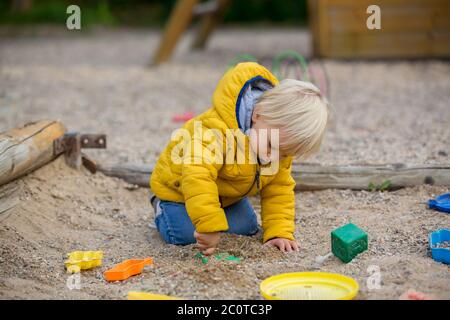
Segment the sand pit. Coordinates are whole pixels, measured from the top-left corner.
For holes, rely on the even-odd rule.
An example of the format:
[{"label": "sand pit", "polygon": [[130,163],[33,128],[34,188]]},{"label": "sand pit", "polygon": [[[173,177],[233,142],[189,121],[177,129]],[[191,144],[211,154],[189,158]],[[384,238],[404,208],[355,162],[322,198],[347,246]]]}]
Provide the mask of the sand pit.
[{"label": "sand pit", "polygon": [[[0,216],[0,298],[27,299],[124,299],[129,290],[141,290],[195,299],[261,299],[258,286],[261,280],[276,273],[317,270],[341,273],[355,278],[361,286],[358,299],[395,299],[410,288],[450,300],[450,268],[431,259],[427,235],[434,230],[450,227],[450,215],[426,209],[425,200],[450,190],[442,187],[423,186],[390,192],[376,192],[337,190],[296,193],[297,237],[301,249],[298,254],[287,255],[261,245],[261,234],[254,237],[224,236],[219,249],[243,258],[242,263],[224,262],[202,265],[192,258],[197,252],[193,246],[179,247],[164,244],[156,231],[148,226],[152,221],[153,212],[148,202],[150,191],[132,186],[116,179],[68,168],[62,158],[15,182],[20,190],[20,203],[14,210]],[[171,115],[189,110],[200,114],[210,102],[210,96],[228,61],[237,53],[248,52],[266,61],[276,52],[290,48],[308,55],[308,34],[300,30],[270,30],[262,32],[251,30],[219,30],[206,52],[189,52],[184,41],[171,64],[155,68],[145,67],[159,37],[157,32],[118,30],[71,37],[58,35],[5,38],[0,40],[0,131],[34,120],[45,118],[61,119],[71,130],[108,134],[108,149],[89,153],[103,163],[133,162],[152,163],[164,147],[172,131],[179,126],[171,122]],[[335,123],[328,133],[321,153],[310,161],[325,164],[364,163],[449,163],[450,119],[448,104],[450,97],[450,64],[445,61],[346,62],[325,61],[331,83],[331,99],[335,113]],[[369,250],[345,265],[333,257],[318,265],[316,259],[330,251],[330,230],[352,221],[369,234]],[[63,262],[65,254],[74,250],[104,250],[104,266],[81,273],[81,289],[69,290]],[[120,283],[106,283],[101,272],[127,258],[141,258],[153,256],[156,263],[142,274]],[[380,289],[369,290],[366,284],[371,266],[378,266],[381,273]],[[251,198],[255,207],[259,213],[258,198]]]},{"label": "sand pit", "polygon": [[[420,187],[387,193],[336,191],[307,192],[298,194],[297,207],[298,215],[296,235],[301,247],[300,253],[284,254],[275,249],[262,247],[260,234],[254,237],[224,236],[219,250],[243,258],[241,263],[212,261],[204,265],[193,258],[197,251],[193,246],[178,247],[164,244],[156,231],[148,226],[154,214],[147,201],[149,191],[135,188],[121,181],[98,174],[94,176],[85,171],[78,172],[66,166],[62,157],[16,183],[21,190],[20,205],[2,218],[0,229],[1,276],[0,293],[2,298],[87,299],[124,299],[128,291],[141,290],[195,299],[260,299],[259,282],[268,276],[283,272],[318,270],[342,273],[356,278],[362,287],[358,299],[385,298],[396,299],[405,289],[414,288],[449,299],[450,271],[447,266],[433,261],[429,253],[427,235],[438,226],[450,225],[450,216],[429,210],[420,202],[446,190],[436,187]],[[346,265],[333,257],[318,265],[315,259],[331,250],[329,231],[351,220],[369,232],[370,249]],[[67,288],[68,275],[64,268],[64,254],[74,250],[103,250],[105,254],[103,267],[81,272],[81,290]],[[142,274],[120,283],[107,283],[101,272],[127,258],[141,258],[153,256],[156,263]],[[382,278],[381,289],[368,291],[366,284],[370,265],[379,266]],[[252,201],[258,210],[258,203],[255,197]]]}]

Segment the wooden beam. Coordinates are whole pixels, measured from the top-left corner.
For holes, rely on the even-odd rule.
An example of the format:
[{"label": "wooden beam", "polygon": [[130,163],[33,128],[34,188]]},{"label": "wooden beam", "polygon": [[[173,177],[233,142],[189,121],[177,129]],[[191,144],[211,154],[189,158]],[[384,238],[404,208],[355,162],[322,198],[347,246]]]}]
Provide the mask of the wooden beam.
[{"label": "wooden beam", "polygon": [[322,166],[320,165],[298,165],[294,164],[292,168],[292,175],[297,184],[296,189],[300,190],[343,189],[369,190],[369,184],[379,185],[388,180],[390,181],[389,190],[426,184],[430,184],[442,186],[450,186],[450,165],[430,165],[410,166],[403,164],[373,165]]},{"label": "wooden beam", "polygon": [[[446,0],[431,0],[427,1],[419,0],[379,0],[375,1],[369,0],[308,0],[309,17],[312,34],[314,54],[321,57],[330,58],[393,58],[450,57],[450,2]],[[381,30],[369,30],[366,25],[366,21],[369,16],[366,10],[370,4],[377,4],[381,9]]]},{"label": "wooden beam", "polygon": [[200,27],[194,40],[192,44],[192,49],[202,49],[205,47],[208,40],[212,32],[223,19],[228,9],[231,4],[231,0],[214,0],[217,4],[215,10],[204,15],[203,19],[202,19]]},{"label": "wooden beam", "polygon": [[32,171],[38,168],[52,160],[58,155],[54,153],[53,141],[62,136],[67,131],[63,124],[58,121],[45,120],[26,124],[24,127],[14,129],[0,134],[0,185],[7,183]]},{"label": "wooden beam", "polygon": [[101,172],[108,176],[117,177],[126,181],[131,184],[137,185],[141,187],[150,187],[150,176],[153,169],[153,165],[133,164],[125,164],[113,165],[109,166],[105,165],[97,164],[97,171]]},{"label": "wooden beam", "polygon": [[192,19],[194,6],[197,4],[198,0],[177,0],[175,7],[172,11],[171,15],[167,24],[162,38],[160,42],[159,46],[153,59],[153,64],[157,65],[168,60],[170,57],[180,37],[187,27]]},{"label": "wooden beam", "polygon": [[202,16],[208,14],[214,13],[218,8],[218,1],[216,0],[208,0],[210,1],[202,2],[198,3],[193,9],[193,13],[194,17]]},{"label": "wooden beam", "polygon": [[[430,184],[450,187],[450,165],[432,165],[408,166],[403,164],[381,165],[358,165],[336,166],[325,166],[310,164],[292,165],[292,175],[296,183],[296,190],[344,189],[368,190],[371,183],[375,185],[380,185],[388,179],[391,183],[387,189],[389,190],[425,184]],[[150,176],[153,169],[153,165],[120,164],[119,165],[107,166],[98,165],[98,170],[106,175],[120,178],[132,184],[148,188]]]}]

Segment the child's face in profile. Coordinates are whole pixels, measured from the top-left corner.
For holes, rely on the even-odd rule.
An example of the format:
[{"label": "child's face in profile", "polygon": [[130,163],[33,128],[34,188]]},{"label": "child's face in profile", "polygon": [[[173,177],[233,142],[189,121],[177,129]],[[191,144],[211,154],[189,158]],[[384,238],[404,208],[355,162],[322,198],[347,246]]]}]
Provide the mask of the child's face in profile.
[{"label": "child's face in profile", "polygon": [[252,116],[252,124],[250,132],[250,144],[253,151],[257,154],[259,159],[262,164],[267,164],[267,163],[280,161],[287,156],[287,155],[280,152],[279,147],[279,141],[283,138],[283,133],[281,129],[275,127],[270,125],[266,122],[258,115],[254,112]]}]

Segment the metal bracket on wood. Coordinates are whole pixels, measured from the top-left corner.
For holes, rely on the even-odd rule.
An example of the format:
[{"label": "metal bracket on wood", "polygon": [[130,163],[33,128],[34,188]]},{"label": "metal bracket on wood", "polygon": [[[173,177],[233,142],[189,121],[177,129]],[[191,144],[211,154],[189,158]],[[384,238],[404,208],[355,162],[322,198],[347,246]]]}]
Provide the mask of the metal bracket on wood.
[{"label": "metal bracket on wood", "polygon": [[85,154],[81,152],[81,149],[92,148],[97,148],[106,149],[106,134],[81,134],[77,132],[69,132],[54,141],[54,154],[58,155],[64,152],[66,161],[69,166],[79,169],[82,164],[92,173],[96,173],[96,163]]}]

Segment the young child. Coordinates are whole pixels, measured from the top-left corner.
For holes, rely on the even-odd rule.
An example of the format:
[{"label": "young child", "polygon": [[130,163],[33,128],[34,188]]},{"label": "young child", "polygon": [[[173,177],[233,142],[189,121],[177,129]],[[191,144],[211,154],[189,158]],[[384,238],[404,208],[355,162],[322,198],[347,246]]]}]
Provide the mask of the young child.
[{"label": "young child", "polygon": [[317,87],[310,83],[289,79],[279,82],[273,74],[264,67],[254,62],[245,62],[238,65],[226,72],[216,87],[212,100],[212,107],[184,124],[183,128],[176,132],[158,160],[150,180],[150,185],[154,195],[151,199],[155,212],[155,224],[165,242],[178,245],[195,243],[204,254],[212,254],[219,243],[221,232],[250,236],[258,232],[259,228],[255,212],[247,197],[260,193],[263,243],[274,246],[285,252],[299,251],[293,235],[295,227],[295,201],[294,192],[295,182],[291,175],[291,165],[294,157],[304,159],[318,150],[322,140],[328,119],[328,104]]}]

